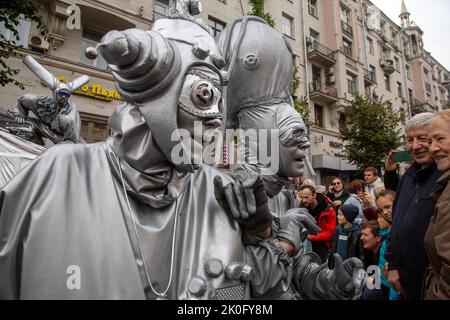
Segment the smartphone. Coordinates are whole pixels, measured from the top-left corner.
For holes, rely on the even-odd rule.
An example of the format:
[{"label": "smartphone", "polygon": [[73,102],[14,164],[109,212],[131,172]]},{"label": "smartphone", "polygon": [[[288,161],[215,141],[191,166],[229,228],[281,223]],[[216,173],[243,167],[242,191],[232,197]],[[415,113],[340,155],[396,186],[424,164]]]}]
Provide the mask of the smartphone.
[{"label": "smartphone", "polygon": [[393,152],[392,155],[393,160],[397,163],[404,162],[408,162],[413,160],[413,158],[410,152],[406,150],[405,151]]}]

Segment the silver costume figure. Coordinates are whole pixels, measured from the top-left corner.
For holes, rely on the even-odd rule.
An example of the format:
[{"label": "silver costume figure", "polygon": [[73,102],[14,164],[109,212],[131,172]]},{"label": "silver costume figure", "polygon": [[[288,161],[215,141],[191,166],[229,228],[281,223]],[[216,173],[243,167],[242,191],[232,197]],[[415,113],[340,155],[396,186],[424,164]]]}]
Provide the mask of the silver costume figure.
[{"label": "silver costume figure", "polygon": [[[177,156],[199,143],[178,129],[185,129],[192,134],[194,121],[201,121],[204,128],[217,128],[221,122],[221,96],[226,74],[219,70],[224,64],[212,37],[205,27],[179,11],[180,16],[157,20],[150,31],[134,29],[121,32],[111,30],[97,47],[108,63],[124,102],[111,117],[110,125],[116,133],[104,143],[93,144],[59,145],[51,148],[28,166],[0,191],[0,299],[222,299],[277,298],[287,290],[291,282],[293,262],[274,237],[288,240],[299,249],[301,224],[292,219],[278,225],[274,223],[267,205],[267,198],[260,179],[249,179],[238,183],[247,200],[248,217],[238,220],[219,205],[215,197],[224,195],[219,191],[214,194],[213,181],[219,177],[228,186],[235,182],[232,177],[207,166],[194,165],[191,158],[178,162]],[[269,238],[259,238],[260,233],[269,230]],[[98,53],[93,48],[87,53],[92,57]]]},{"label": "silver costume figure", "polygon": [[[285,217],[294,214],[301,215],[303,220],[314,219],[304,209],[290,209],[291,205],[282,191],[284,186],[289,182],[288,177],[298,177],[303,174],[305,151],[310,145],[305,124],[293,105],[291,94],[291,85],[293,78],[293,62],[291,48],[280,33],[267,25],[265,21],[256,17],[244,17],[235,20],[221,34],[218,40],[218,46],[225,59],[226,65],[225,69],[229,74],[229,83],[226,96],[227,124],[228,128],[279,130],[279,168],[277,172],[263,176],[266,192],[270,199],[270,210],[280,219],[282,225]],[[298,299],[357,299],[361,294],[362,287],[365,283],[365,274],[362,263],[357,259],[348,259],[343,263],[339,256],[334,256],[334,268],[330,269],[328,263],[322,264],[319,257],[314,253],[301,248],[298,252],[295,261],[293,284]],[[236,170],[247,172],[264,172],[265,166],[259,159],[253,159],[254,165],[245,164]],[[247,155],[258,154],[258,141],[251,140],[240,144],[244,146]],[[301,240],[306,238],[308,230],[302,229]]]},{"label": "silver costume figure", "polygon": [[[79,114],[75,105],[68,99],[73,92],[89,82],[89,77],[85,75],[79,77],[67,84],[58,80],[31,56],[26,56],[23,62],[52,92],[52,96],[44,96],[33,94],[26,94],[19,98],[16,106],[7,111],[19,123],[24,123],[26,119],[32,122],[40,136],[47,138],[55,144],[71,142],[74,143],[84,143],[84,141],[80,136],[81,123]],[[30,111],[34,114],[34,118],[28,116]]]}]

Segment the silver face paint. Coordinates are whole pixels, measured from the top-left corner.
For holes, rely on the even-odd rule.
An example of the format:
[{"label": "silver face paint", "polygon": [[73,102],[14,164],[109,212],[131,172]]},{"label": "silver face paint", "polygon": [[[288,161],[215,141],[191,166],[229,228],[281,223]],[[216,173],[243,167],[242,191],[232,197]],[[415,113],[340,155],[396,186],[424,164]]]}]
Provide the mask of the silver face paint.
[{"label": "silver face paint", "polygon": [[291,108],[280,108],[277,113],[277,124],[280,131],[280,168],[278,175],[285,177],[298,177],[303,175],[304,161],[306,154],[306,149],[310,147],[309,140],[307,134],[307,129],[303,121],[297,112]]},{"label": "silver face paint", "polygon": [[204,68],[194,68],[186,75],[179,101],[179,107],[191,115],[201,118],[207,118],[211,119],[215,118],[220,119],[222,118],[222,94],[220,88],[220,80],[217,74]]}]

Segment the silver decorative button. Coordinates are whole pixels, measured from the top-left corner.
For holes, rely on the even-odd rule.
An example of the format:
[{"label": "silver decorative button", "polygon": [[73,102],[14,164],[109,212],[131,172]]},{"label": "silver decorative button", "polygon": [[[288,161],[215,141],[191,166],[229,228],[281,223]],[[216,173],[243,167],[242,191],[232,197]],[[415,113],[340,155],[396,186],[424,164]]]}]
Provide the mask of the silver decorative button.
[{"label": "silver decorative button", "polygon": [[189,280],[188,285],[188,291],[193,295],[197,297],[199,297],[203,295],[205,293],[207,286],[206,280],[199,276],[196,276]]},{"label": "silver decorative button", "polygon": [[210,51],[206,44],[202,43],[195,43],[192,49],[193,54],[200,59],[204,60],[205,59],[209,56]]},{"label": "silver decorative button", "polygon": [[225,270],[225,274],[228,279],[233,281],[240,280],[241,273],[242,271],[242,267],[240,264],[236,263],[232,263],[228,264]]},{"label": "silver decorative button", "polygon": [[213,278],[215,278],[219,276],[223,273],[224,268],[222,263],[219,259],[213,258],[209,260],[208,260],[205,265],[205,271],[207,275]]}]

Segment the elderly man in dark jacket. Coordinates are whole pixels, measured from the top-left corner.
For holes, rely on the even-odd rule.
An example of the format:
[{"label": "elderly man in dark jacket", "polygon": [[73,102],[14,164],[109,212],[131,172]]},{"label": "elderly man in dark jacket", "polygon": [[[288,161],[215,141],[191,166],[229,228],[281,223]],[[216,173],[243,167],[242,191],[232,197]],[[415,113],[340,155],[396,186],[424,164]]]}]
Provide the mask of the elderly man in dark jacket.
[{"label": "elderly man in dark jacket", "polygon": [[[414,159],[414,163],[398,181],[397,192],[393,209],[393,223],[385,256],[388,262],[388,280],[403,296],[407,300],[420,300],[423,279],[428,262],[423,243],[425,234],[434,211],[435,203],[431,195],[438,179],[441,174],[438,170],[434,161],[433,156],[429,149],[428,137],[429,127],[434,114],[428,113],[423,113],[415,116],[407,122],[405,130],[407,141],[407,147]],[[390,154],[386,162],[386,171],[385,180],[387,185],[395,186],[397,177],[396,169],[399,165],[394,163]]]}]

